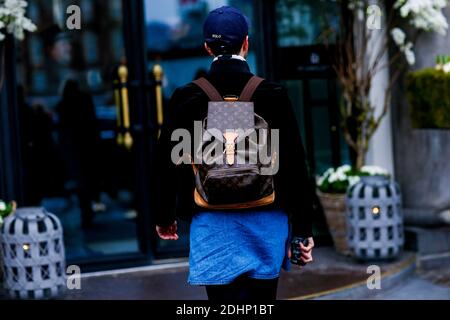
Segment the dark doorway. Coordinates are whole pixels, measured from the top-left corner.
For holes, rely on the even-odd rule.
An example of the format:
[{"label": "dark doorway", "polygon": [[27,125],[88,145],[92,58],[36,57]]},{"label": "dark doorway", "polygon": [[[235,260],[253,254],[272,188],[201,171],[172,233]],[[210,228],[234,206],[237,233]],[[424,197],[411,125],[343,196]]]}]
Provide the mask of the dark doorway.
[{"label": "dark doorway", "polygon": [[[315,176],[322,174],[325,170],[331,167],[337,167],[345,163],[350,163],[349,151],[340,129],[339,110],[340,90],[332,64],[331,58],[334,54],[334,46],[337,29],[339,25],[339,4],[335,1],[321,1],[305,0],[301,1],[287,0],[277,0],[275,7],[276,17],[274,41],[276,46],[275,55],[277,62],[277,67],[274,71],[274,77],[285,85],[291,98],[299,127],[301,131],[313,178],[311,184],[315,187]],[[316,199],[317,209],[314,220],[315,234],[321,243],[330,243],[330,239],[324,216],[318,199]]]}]

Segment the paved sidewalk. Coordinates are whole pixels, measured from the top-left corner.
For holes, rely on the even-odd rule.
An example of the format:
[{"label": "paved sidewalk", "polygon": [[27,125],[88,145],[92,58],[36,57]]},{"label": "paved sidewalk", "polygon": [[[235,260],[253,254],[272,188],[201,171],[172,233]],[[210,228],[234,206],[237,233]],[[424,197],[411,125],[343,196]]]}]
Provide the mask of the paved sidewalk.
[{"label": "paved sidewalk", "polygon": [[[89,277],[82,280],[82,290],[69,292],[64,299],[109,299],[180,300],[187,299],[202,300],[207,298],[203,287],[197,287],[189,286],[186,282],[188,271],[188,267],[181,267],[164,270],[144,271],[114,275],[109,275],[98,277]],[[368,277],[367,268],[368,264],[357,263],[351,258],[340,256],[330,247],[315,249],[315,262],[304,269],[293,268],[290,272],[282,272],[280,278],[278,299],[287,299],[311,297],[320,292],[331,291],[357,283],[365,282]],[[389,263],[379,263],[382,273],[396,272],[412,261],[415,256],[411,253],[406,252],[399,260]]]},{"label": "paved sidewalk", "polygon": [[450,287],[450,266],[446,265],[442,266],[444,267],[440,267],[432,269],[419,272],[420,276],[424,279],[438,285]]},{"label": "paved sidewalk", "polygon": [[[339,255],[331,247],[322,247],[315,250],[315,262],[303,269],[295,267],[289,272],[282,271],[279,284],[278,299],[430,299],[450,299],[450,272],[447,268],[417,272],[415,267],[416,255],[410,252],[405,252],[397,261],[377,263],[381,270],[382,276],[382,290],[368,290],[366,283],[368,278],[367,267],[376,263],[359,263],[351,258]],[[186,261],[182,266],[167,268],[163,265],[151,266],[147,268],[118,270],[101,275],[91,274],[84,275],[82,279],[82,289],[67,292],[63,299],[72,300],[203,300],[207,299],[204,288],[200,286],[191,286],[187,284],[188,266]]]},{"label": "paved sidewalk", "polygon": [[389,289],[377,292],[361,297],[361,299],[386,300],[450,300],[450,286],[437,285],[419,276],[415,275],[410,277],[403,282]]}]

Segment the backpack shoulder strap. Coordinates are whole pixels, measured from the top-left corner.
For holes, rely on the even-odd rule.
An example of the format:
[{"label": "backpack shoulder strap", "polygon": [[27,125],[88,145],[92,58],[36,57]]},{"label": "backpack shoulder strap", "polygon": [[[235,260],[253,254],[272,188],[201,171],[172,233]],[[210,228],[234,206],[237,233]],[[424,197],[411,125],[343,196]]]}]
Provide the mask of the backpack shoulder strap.
[{"label": "backpack shoulder strap", "polygon": [[200,87],[207,95],[211,101],[223,101],[223,97],[221,95],[213,85],[205,78],[200,78],[200,79],[193,81],[193,83]]},{"label": "backpack shoulder strap", "polygon": [[240,96],[239,101],[248,102],[250,102],[253,96],[255,91],[260,84],[264,81],[264,79],[256,76],[253,76],[244,88]]}]

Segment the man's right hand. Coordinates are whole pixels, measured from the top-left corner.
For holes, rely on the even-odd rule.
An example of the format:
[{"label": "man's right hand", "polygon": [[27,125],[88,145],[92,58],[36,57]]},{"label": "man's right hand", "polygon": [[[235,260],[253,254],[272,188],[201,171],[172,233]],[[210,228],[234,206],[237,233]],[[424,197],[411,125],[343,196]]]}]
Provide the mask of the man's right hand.
[{"label": "man's right hand", "polygon": [[156,226],[156,231],[159,237],[163,240],[171,240],[175,241],[179,239],[179,237],[177,234],[177,224],[176,220],[173,224],[167,227],[162,227]]}]

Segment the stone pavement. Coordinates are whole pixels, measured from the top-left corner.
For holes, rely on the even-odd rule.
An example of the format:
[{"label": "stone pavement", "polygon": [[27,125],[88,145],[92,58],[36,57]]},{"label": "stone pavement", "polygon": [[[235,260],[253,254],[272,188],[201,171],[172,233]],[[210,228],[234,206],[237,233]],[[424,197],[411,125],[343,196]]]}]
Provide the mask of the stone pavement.
[{"label": "stone pavement", "polygon": [[413,275],[401,283],[391,288],[360,297],[362,299],[385,300],[450,300],[450,286],[446,286],[435,284],[417,275]]},{"label": "stone pavement", "polygon": [[[367,267],[375,263],[359,263],[351,258],[339,255],[330,247],[315,248],[315,262],[302,269],[295,267],[290,272],[282,271],[279,284],[278,299],[291,299],[295,300],[312,299],[450,299],[450,268],[443,266],[437,269],[417,270],[416,265],[416,255],[410,252],[405,252],[398,260],[390,262],[376,263],[380,267],[382,275],[381,284],[381,290],[368,290],[367,285],[367,280],[370,275],[367,271]],[[207,298],[204,288],[199,286],[194,287],[187,284],[188,266],[187,261],[167,267],[163,264],[144,268],[116,270],[109,272],[83,275],[81,290],[68,291],[66,295],[61,298],[68,300],[203,300]]]},{"label": "stone pavement", "polygon": [[450,287],[450,266],[448,265],[444,266],[435,268],[428,270],[420,271],[420,276],[428,281],[429,281],[435,284]]},{"label": "stone pavement", "polygon": [[[372,263],[359,263],[350,258],[338,255],[331,247],[316,248],[315,255],[315,262],[304,269],[293,268],[290,272],[283,271],[280,277],[278,299],[402,299],[427,297],[437,299],[449,299],[450,287],[434,284],[424,278],[419,278],[415,274],[415,254],[406,251],[397,261],[378,263],[384,276],[382,280],[382,290],[368,290],[366,284],[368,276],[367,267]],[[133,299],[156,300],[203,300],[207,298],[203,287],[194,287],[187,284],[188,267],[186,266],[157,270],[144,270],[130,273],[110,274],[100,276],[82,278],[82,290],[69,292],[64,299],[101,299]],[[424,293],[428,292],[428,296]]]}]

